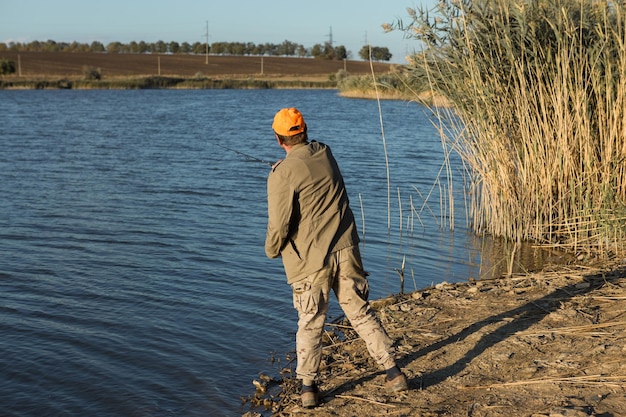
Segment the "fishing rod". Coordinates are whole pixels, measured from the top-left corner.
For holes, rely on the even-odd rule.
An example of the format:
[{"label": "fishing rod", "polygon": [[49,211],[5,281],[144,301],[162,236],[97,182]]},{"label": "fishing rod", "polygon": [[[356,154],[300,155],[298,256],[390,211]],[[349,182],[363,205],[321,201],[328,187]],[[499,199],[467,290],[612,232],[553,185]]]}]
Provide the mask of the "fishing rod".
[{"label": "fishing rod", "polygon": [[243,156],[249,160],[266,164],[273,168],[274,164],[274,163],[255,157],[244,153],[234,149],[228,147],[218,143],[214,144],[222,148]]}]

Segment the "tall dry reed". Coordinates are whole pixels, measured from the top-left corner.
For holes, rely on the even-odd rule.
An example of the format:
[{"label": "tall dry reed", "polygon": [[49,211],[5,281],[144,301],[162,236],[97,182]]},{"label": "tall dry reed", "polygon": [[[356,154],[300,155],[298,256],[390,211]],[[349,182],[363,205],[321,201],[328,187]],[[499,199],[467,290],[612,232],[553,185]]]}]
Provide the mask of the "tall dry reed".
[{"label": "tall dry reed", "polygon": [[410,23],[397,22],[393,27],[422,42],[424,49],[410,56],[410,73],[417,85],[427,83],[435,94],[443,95],[453,105],[447,109],[436,109],[441,118],[441,134],[463,159],[468,171],[469,220],[475,230],[518,241],[527,240],[558,246],[575,251],[623,251],[626,225],[626,5],[624,1],[560,0],[442,0],[435,10],[409,10]]}]

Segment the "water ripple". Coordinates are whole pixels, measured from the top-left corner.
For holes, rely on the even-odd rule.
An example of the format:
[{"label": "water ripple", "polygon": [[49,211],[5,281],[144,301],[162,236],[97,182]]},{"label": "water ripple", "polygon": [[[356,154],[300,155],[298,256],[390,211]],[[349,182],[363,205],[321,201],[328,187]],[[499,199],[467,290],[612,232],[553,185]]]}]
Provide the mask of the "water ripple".
[{"label": "water ripple", "polygon": [[[439,279],[464,280],[469,272],[466,238],[461,230],[449,235],[424,214],[425,227],[399,233],[396,189],[400,191],[405,216],[409,211],[409,197],[421,202],[412,187],[431,188],[443,159],[433,127],[415,103],[383,103],[393,191],[393,230],[387,230],[387,181],[384,150],[380,139],[376,102],[342,99],[329,91],[3,91],[0,107],[4,122],[0,125],[0,289],[0,396],[4,416],[166,416],[237,415],[240,411],[239,396],[248,394],[259,371],[281,366],[267,361],[292,349],[296,318],[280,261],[264,257],[267,167],[214,145],[220,142],[266,161],[285,157],[271,133],[271,119],[276,108],[297,104],[306,116],[310,137],[330,144],[340,163],[359,225],[365,224],[363,251],[375,298],[399,291],[396,269],[405,255],[420,287]],[[432,211],[437,212],[438,199],[433,199]]]}]

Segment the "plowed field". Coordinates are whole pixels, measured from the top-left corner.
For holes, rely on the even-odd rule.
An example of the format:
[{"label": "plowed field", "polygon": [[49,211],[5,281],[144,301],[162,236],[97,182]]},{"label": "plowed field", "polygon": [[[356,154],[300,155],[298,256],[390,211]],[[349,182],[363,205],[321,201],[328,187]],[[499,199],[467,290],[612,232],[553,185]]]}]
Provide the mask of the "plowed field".
[{"label": "plowed field", "polygon": [[[370,63],[366,61],[336,61],[307,58],[240,56],[209,56],[199,55],[116,54],[98,53],[26,52],[18,52],[0,52],[0,57],[15,60],[19,76],[25,77],[67,77],[82,76],[85,67],[99,68],[103,77],[156,75],[190,77],[200,75],[209,77],[230,78],[252,77],[283,78],[288,77],[306,80],[311,79],[325,79],[343,69],[347,70],[351,75],[371,73]],[[391,63],[373,63],[375,73],[384,73],[390,69]]]}]

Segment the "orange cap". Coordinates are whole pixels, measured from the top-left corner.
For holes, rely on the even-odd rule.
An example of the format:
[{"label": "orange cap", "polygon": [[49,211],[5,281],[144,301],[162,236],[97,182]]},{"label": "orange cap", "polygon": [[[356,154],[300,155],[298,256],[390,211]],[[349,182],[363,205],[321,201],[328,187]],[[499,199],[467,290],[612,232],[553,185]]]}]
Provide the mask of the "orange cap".
[{"label": "orange cap", "polygon": [[278,134],[282,136],[292,136],[304,132],[306,127],[303,117],[299,110],[295,108],[283,108],[276,113],[272,126],[273,130]]}]

